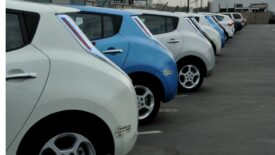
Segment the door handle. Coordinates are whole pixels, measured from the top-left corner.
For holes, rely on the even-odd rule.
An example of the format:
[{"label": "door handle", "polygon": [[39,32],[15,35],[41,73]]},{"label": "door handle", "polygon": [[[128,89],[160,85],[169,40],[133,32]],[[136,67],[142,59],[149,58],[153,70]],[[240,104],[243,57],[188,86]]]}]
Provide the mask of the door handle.
[{"label": "door handle", "polygon": [[178,43],[181,41],[175,39],[169,39],[171,40],[166,43],[173,43],[171,44]]},{"label": "door handle", "polygon": [[121,53],[124,51],[121,49],[110,49],[109,47],[109,49],[102,52],[104,54],[116,54]]},{"label": "door handle", "polygon": [[16,73],[18,74],[14,74],[8,75],[6,76],[6,80],[19,79],[30,79],[38,77],[37,76],[37,74],[35,73]]}]

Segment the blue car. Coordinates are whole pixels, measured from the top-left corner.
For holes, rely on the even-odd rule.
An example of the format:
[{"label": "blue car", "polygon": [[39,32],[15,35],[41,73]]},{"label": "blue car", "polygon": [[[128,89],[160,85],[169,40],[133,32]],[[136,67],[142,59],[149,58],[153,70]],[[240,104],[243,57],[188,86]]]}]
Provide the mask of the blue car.
[{"label": "blue car", "polygon": [[219,32],[222,44],[222,47],[226,46],[225,45],[226,39],[226,35],[224,31],[217,23],[213,18],[211,15],[206,15],[205,17],[210,24],[211,24],[214,29],[215,29]]},{"label": "blue car", "polygon": [[236,32],[242,30],[243,27],[241,22],[237,21],[234,21],[234,25]]},{"label": "blue car", "polygon": [[82,30],[90,40],[99,50],[127,73],[132,80],[136,91],[139,111],[139,120],[142,124],[151,122],[158,112],[161,102],[167,102],[171,100],[175,97],[177,90],[177,86],[178,76],[176,63],[172,55],[168,49],[158,42],[138,17],[139,14],[116,9],[103,8],[83,6],[70,6],[80,10],[81,12],[69,14],[70,16]]}]

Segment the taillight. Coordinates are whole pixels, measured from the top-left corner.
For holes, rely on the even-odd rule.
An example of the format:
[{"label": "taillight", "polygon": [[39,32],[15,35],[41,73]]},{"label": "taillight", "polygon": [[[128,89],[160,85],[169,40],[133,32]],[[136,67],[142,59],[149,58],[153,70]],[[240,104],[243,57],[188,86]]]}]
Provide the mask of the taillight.
[{"label": "taillight", "polygon": [[143,31],[148,37],[153,37],[153,35],[151,33],[144,25],[138,18],[139,17],[133,17],[134,20]]},{"label": "taillight", "polygon": [[88,44],[83,38],[74,28],[71,24],[65,17],[61,17],[61,19],[68,27],[79,40],[87,49],[91,50],[91,48]]},{"label": "taillight", "polygon": [[70,32],[72,35],[83,48],[89,53],[101,59],[106,61],[110,61],[109,59],[104,56],[101,52],[96,49],[85,35],[80,29],[69,16],[65,15],[58,15],[58,17],[60,20]]},{"label": "taillight", "polygon": [[229,21],[227,25],[229,26],[233,26],[234,24],[235,23],[231,21],[230,23]]}]

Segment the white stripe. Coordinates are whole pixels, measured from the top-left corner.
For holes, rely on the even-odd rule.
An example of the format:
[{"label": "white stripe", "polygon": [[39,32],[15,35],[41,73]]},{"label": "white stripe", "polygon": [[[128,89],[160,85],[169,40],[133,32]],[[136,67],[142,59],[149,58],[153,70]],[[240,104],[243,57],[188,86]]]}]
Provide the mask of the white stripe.
[{"label": "white stripe", "polygon": [[187,97],[189,95],[176,95],[176,97]]},{"label": "white stripe", "polygon": [[140,135],[156,134],[158,134],[163,133],[163,132],[159,130],[154,130],[156,131],[147,131],[137,133]]},{"label": "white stripe", "polygon": [[159,112],[178,112],[180,110],[176,109],[159,109]]}]

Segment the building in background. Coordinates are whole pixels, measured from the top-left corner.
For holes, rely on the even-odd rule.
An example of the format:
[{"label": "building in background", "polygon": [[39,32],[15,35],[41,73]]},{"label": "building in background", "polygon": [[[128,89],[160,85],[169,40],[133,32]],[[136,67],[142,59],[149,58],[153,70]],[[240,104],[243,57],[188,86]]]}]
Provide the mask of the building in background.
[{"label": "building in background", "polygon": [[152,5],[152,0],[26,0],[29,1],[45,3],[63,4],[83,5],[99,6],[104,7],[110,7],[114,5],[132,5],[137,6],[144,7]]},{"label": "building in background", "polygon": [[116,5],[132,5],[136,6],[145,7],[150,6],[152,4],[152,0],[97,0],[97,6],[102,6],[109,7],[111,4]]},{"label": "building in background", "polygon": [[275,0],[212,0],[210,3],[210,11],[213,12],[275,12]]}]

